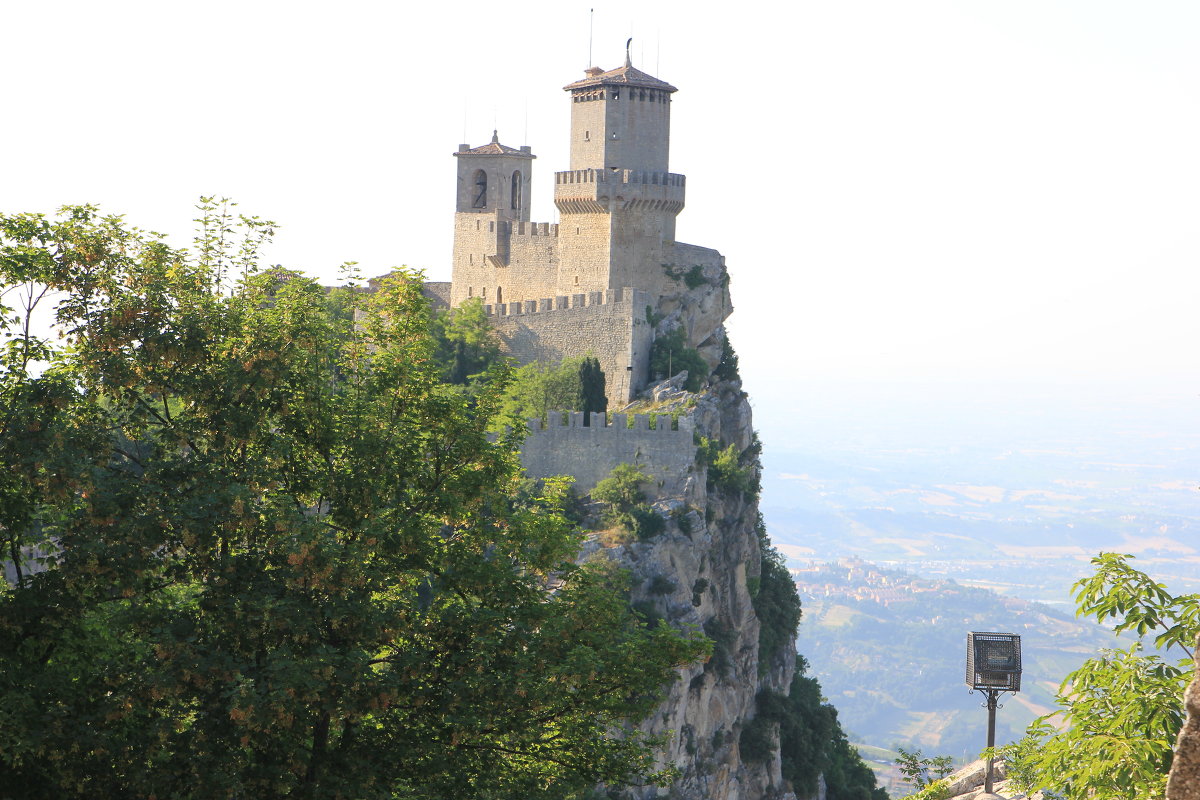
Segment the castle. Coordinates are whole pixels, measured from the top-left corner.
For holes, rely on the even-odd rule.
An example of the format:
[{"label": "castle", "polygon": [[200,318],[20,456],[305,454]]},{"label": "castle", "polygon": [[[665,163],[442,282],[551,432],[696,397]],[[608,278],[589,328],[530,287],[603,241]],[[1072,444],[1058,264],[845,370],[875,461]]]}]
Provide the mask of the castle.
[{"label": "castle", "polygon": [[724,341],[723,321],[730,313],[723,256],[716,251],[675,241],[675,221],[684,204],[685,177],[669,172],[670,110],[675,87],[634,67],[627,54],[624,66],[610,70],[587,68],[584,78],[564,87],[571,99],[570,169],[555,173],[554,201],[561,219],[557,224],[530,221],[530,190],[534,155],[528,145],[516,148],[502,144],[494,133],[490,143],[474,148],[462,143],[456,153],[457,187],[451,284],[430,284],[427,288],[453,307],[479,297],[507,354],[519,363],[550,362],[589,354],[597,357],[605,374],[610,408],[624,407],[654,376],[648,373],[654,335],[683,326],[688,346],[695,348],[715,367]]}]

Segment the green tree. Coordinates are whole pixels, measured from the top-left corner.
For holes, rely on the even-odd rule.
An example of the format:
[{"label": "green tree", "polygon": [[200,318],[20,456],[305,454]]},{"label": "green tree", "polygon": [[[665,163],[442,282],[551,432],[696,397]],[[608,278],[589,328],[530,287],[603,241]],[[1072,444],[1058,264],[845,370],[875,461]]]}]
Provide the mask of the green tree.
[{"label": "green tree", "polygon": [[696,392],[703,386],[709,372],[708,364],[696,349],[687,346],[685,330],[681,327],[677,327],[666,333],[656,336],[652,344],[649,367],[651,375],[660,379],[672,377],[685,369],[689,372],[685,388],[689,391]]},{"label": "green tree", "polygon": [[898,757],[894,760],[902,776],[912,787],[919,790],[929,788],[953,771],[953,763],[951,757],[947,756],[925,757],[920,747],[910,751],[902,747],[896,747]]},{"label": "green tree", "polygon": [[496,418],[496,426],[511,425],[532,418],[547,419],[548,412],[554,410],[579,410],[581,401],[581,367],[584,359],[568,359],[557,365],[550,365],[534,362],[515,369],[501,396],[499,411]]},{"label": "green tree", "polygon": [[24,298],[53,297],[64,343],[39,340],[19,307],[4,310],[0,367],[0,535],[16,576],[0,586],[0,767],[8,797],[560,798],[594,784],[665,778],[654,769],[652,739],[611,733],[648,712],[678,666],[701,657],[707,646],[699,634],[645,626],[628,606],[625,575],[602,565],[574,565],[580,538],[560,512],[566,487],[551,480],[539,497],[515,503],[519,476],[513,437],[492,441],[486,432],[499,404],[495,389],[484,386],[475,398],[441,382],[427,308],[414,275],[402,274],[373,294],[328,292],[293,272],[256,271],[250,249],[269,225],[250,218],[206,220],[200,248],[189,254],[83,206],[51,219],[38,215],[0,216],[0,291],[31,286]]},{"label": "green tree", "polygon": [[[1044,787],[1071,800],[1096,797],[1162,798],[1172,759],[1172,749],[1185,716],[1183,693],[1191,676],[1192,648],[1200,631],[1200,594],[1171,595],[1164,586],[1129,565],[1130,555],[1103,553],[1092,560],[1096,573],[1076,583],[1072,590],[1081,615],[1094,616],[1100,623],[1112,619],[1114,633],[1133,632],[1140,637],[1153,634],[1155,646],[1169,653],[1176,650],[1181,657],[1174,664],[1155,655],[1143,655],[1140,640],[1127,649],[1108,651],[1088,661],[1066,677],[1056,698],[1060,709],[1034,722],[1028,739],[1008,751],[1018,759],[1022,782],[1027,788]],[[1060,731],[1050,723],[1057,716],[1067,727]]]},{"label": "green tree", "polygon": [[641,486],[651,478],[632,464],[619,464],[613,469],[608,477],[599,481],[590,493],[593,500],[605,504],[604,520],[610,524],[617,525],[643,539],[655,536],[665,528],[665,520],[648,503]]},{"label": "green tree", "polygon": [[499,347],[480,298],[471,298],[454,308],[431,313],[430,330],[435,342],[433,356],[439,367],[442,382],[458,385],[465,385],[478,381],[499,359]]},{"label": "green tree", "polygon": [[819,778],[823,776],[829,800],[887,800],[886,791],[877,786],[874,774],[847,739],[838,720],[836,709],[824,701],[819,681],[806,675],[807,664],[803,657],[798,657],[795,673],[787,695],[764,689],[756,699],[757,716],[743,728],[740,742],[744,759],[764,761],[772,756],[770,727],[777,724],[782,777],[789,782],[798,796],[815,796]]},{"label": "green tree", "polygon": [[579,395],[576,407],[581,411],[585,412],[585,424],[589,423],[588,412],[597,413],[604,413],[607,409],[606,387],[605,376],[597,359],[589,356],[584,358],[579,365]]}]

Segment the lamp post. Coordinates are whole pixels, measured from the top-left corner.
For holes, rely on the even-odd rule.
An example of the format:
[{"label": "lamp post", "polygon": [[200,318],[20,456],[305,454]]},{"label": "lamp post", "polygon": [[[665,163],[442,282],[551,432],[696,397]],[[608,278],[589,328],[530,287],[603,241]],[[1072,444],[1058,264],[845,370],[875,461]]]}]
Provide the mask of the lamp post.
[{"label": "lamp post", "polygon": [[[1004,692],[1019,692],[1022,668],[1020,636],[1015,634],[987,632],[969,632],[967,637],[966,682],[972,691],[979,690],[985,694],[988,717],[987,748],[995,748],[995,721],[998,696]],[[986,766],[984,791],[987,795],[993,793],[993,760],[989,755]]]}]

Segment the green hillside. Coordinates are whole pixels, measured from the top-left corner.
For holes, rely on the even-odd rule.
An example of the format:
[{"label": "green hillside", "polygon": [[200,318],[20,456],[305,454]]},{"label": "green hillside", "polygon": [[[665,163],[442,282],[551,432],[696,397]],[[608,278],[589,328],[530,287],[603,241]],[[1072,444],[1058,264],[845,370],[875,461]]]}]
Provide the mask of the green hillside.
[{"label": "green hillside", "polygon": [[927,580],[858,560],[845,560],[793,572],[805,607],[797,648],[806,658],[854,740],[887,749],[898,743],[960,758],[973,757],[985,744],[986,715],[980,694],[970,694],[964,682],[965,638],[968,630],[1021,633],[1024,659],[1022,692],[1002,697],[996,737],[1001,741],[1016,739],[1036,716],[1052,710],[1054,693],[1063,676],[1098,649],[1117,643],[1104,629],[1046,606],[999,595],[989,590],[963,586],[951,580]]}]

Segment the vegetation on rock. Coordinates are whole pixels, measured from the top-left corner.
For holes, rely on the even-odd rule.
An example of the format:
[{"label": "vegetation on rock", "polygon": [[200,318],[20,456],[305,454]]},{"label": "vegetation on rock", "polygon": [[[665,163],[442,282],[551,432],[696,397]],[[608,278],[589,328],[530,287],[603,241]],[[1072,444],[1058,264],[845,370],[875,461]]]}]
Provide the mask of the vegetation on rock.
[{"label": "vegetation on rock", "polygon": [[650,478],[632,464],[619,464],[613,469],[608,477],[598,482],[591,492],[591,497],[606,506],[603,516],[608,524],[618,526],[641,539],[648,539],[662,532],[665,527],[665,520],[648,503],[642,486]]},{"label": "vegetation on rock", "polygon": [[709,371],[707,363],[697,350],[687,346],[685,330],[681,327],[676,327],[670,331],[656,336],[652,345],[649,366],[650,374],[659,379],[670,378],[685,370],[689,373],[684,388],[692,392],[699,391],[706,381]]},{"label": "vegetation on rock", "polygon": [[[16,575],[0,585],[0,762],[7,797],[562,798],[596,784],[668,779],[653,767],[653,741],[634,732],[611,734],[650,711],[679,666],[701,658],[708,646],[698,634],[645,626],[628,606],[626,576],[602,563],[575,565],[580,535],[561,513],[566,487],[555,481],[519,503],[515,440],[486,433],[499,408],[498,388],[485,381],[472,396],[441,380],[469,380],[487,346],[464,331],[471,315],[449,318],[436,336],[415,275],[402,273],[370,295],[348,289],[329,292],[292,272],[256,269],[256,251],[270,224],[208,208],[198,249],[188,254],[86,206],[53,217],[0,215],[0,289],[25,305],[3,310],[0,358],[0,541]],[[41,340],[27,324],[38,301],[53,302],[66,342]]]}]

